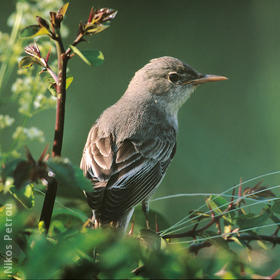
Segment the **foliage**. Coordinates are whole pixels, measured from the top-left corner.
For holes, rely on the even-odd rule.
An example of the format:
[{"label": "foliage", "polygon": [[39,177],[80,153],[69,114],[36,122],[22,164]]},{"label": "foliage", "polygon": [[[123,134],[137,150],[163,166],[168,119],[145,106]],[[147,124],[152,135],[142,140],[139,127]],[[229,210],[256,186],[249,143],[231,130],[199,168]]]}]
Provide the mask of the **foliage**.
[{"label": "foliage", "polygon": [[[1,156],[0,160],[2,164],[9,158],[18,158],[22,147],[31,141],[45,142],[43,131],[35,127],[28,127],[28,121],[36,114],[45,110],[55,107],[56,101],[54,97],[49,94],[47,89],[49,82],[47,76],[40,76],[36,74],[37,70],[35,67],[30,70],[24,69],[18,69],[18,76],[12,85],[12,94],[9,96],[4,95],[6,86],[14,69],[18,63],[18,57],[21,55],[24,41],[19,38],[19,32],[24,26],[33,23],[35,15],[47,15],[49,9],[58,9],[62,4],[62,0],[56,1],[53,0],[49,1],[37,1],[30,3],[27,1],[18,1],[16,5],[16,11],[12,13],[8,20],[8,25],[13,28],[10,34],[0,32],[0,60],[1,64],[0,71],[0,101],[1,107],[8,103],[13,103],[17,105],[19,115],[11,116],[7,114],[4,115],[0,114],[0,132],[2,135],[10,133],[13,140],[9,147],[2,147],[0,143]],[[43,38],[38,45],[42,53],[46,53],[51,49],[52,53],[51,43]],[[68,32],[67,28],[63,26],[62,33],[66,36]],[[8,130],[9,126],[12,129]]]},{"label": "foliage", "polygon": [[[280,240],[276,232],[266,235],[261,234],[261,228],[267,226],[277,230],[280,223],[279,206],[279,200],[271,191],[263,188],[257,192],[255,186],[249,189],[255,191],[248,194],[248,188],[243,191],[240,196],[233,196],[228,202],[223,195],[217,196],[212,195],[205,201],[208,211],[193,211],[190,215],[186,225],[193,228],[186,232],[167,234],[175,230],[174,226],[169,227],[163,216],[152,211],[149,218],[151,229],[145,229],[145,219],[139,207],[136,212],[128,235],[124,236],[110,227],[102,229],[92,229],[91,221],[87,219],[86,206],[79,201],[64,199],[63,203],[57,199],[49,234],[45,236],[44,227],[40,224],[36,226],[38,219],[36,209],[41,202],[43,186],[35,182],[39,178],[43,178],[48,172],[56,172],[60,178],[66,180],[60,186],[67,189],[74,187],[67,184],[70,168],[76,169],[69,161],[61,160],[46,160],[44,153],[36,162],[28,152],[28,160],[21,159],[7,164],[3,172],[5,179],[0,192],[13,195],[15,201],[8,194],[2,200],[0,233],[7,236],[7,218],[12,220],[13,234],[12,241],[7,240],[2,244],[6,246],[12,242],[13,250],[13,277],[20,279],[49,278],[93,279],[97,277],[103,279],[120,279],[135,278],[139,279],[162,278],[174,279],[183,278],[205,278],[238,279],[242,277],[246,279],[259,278],[261,269],[254,266],[256,259],[265,259],[265,252],[271,244],[279,244]],[[245,206],[251,202],[263,205],[258,214],[249,213]],[[19,173],[14,171],[24,164],[29,170],[30,175],[27,179],[21,167],[22,176],[18,179]],[[76,176],[77,187],[85,185],[85,178],[81,176]],[[259,200],[266,196],[265,192],[271,192],[272,197],[266,197],[266,201]],[[1,257],[5,259],[5,248],[1,248]],[[2,269],[1,279],[7,276]],[[258,200],[252,198],[252,194],[258,196]],[[19,179],[23,184],[15,184]],[[72,176],[79,170],[72,171]],[[179,237],[182,241],[178,242]]]},{"label": "foliage", "polygon": [[[105,58],[100,50],[80,50],[75,46],[87,38],[108,28],[117,11],[110,9],[90,10],[87,21],[79,25],[78,35],[71,45],[65,50],[61,39],[68,31],[61,23],[68,9],[68,3],[63,5],[61,1],[20,1],[14,14],[8,20],[13,29],[11,35],[0,33],[1,60],[2,64],[0,71],[1,92],[4,88],[3,81],[8,79],[22,50],[24,41],[18,39],[18,34],[30,41],[42,35],[55,42],[59,54],[57,62],[49,63],[53,45],[43,37],[25,47],[26,56],[20,58],[19,64],[18,77],[12,87],[11,101],[17,104],[19,113],[25,117],[24,124],[18,124],[15,118],[8,115],[0,115],[0,129],[3,133],[10,126],[14,127],[11,136],[13,142],[10,148],[1,153],[0,205],[0,232],[3,237],[0,247],[0,256],[3,264],[0,271],[0,278],[21,279],[36,279],[40,278],[53,279],[61,278],[66,279],[145,279],[218,278],[222,279],[259,278],[264,264],[258,266],[254,265],[257,259],[265,262],[268,247],[280,244],[280,239],[277,235],[280,227],[280,209],[279,196],[272,191],[278,187],[264,187],[259,184],[243,189],[242,183],[237,187],[232,188],[232,194],[211,194],[206,200],[204,205],[198,209],[194,210],[180,221],[169,226],[162,214],[150,211],[148,227],[143,214],[137,209],[130,226],[129,233],[124,235],[109,226],[101,229],[93,229],[85,201],[64,197],[56,199],[50,226],[46,225],[44,219],[40,219],[40,210],[52,185],[56,184],[66,192],[91,190],[91,184],[83,175],[81,170],[67,159],[60,157],[55,153],[50,158],[47,146],[37,161],[26,147],[26,157],[18,151],[31,140],[45,142],[43,132],[35,127],[27,127],[26,122],[37,113],[53,107],[73,81],[73,76],[64,77],[64,90],[60,89],[61,52],[69,59],[77,55],[87,64],[98,67]],[[280,270],[270,272],[269,280],[279,276]],[[41,73],[48,73],[50,77],[35,74],[39,66]],[[51,12],[49,22],[44,19],[54,8],[59,12]],[[37,15],[37,25],[30,19]],[[6,49],[5,44],[11,46]],[[234,195],[237,188],[238,194]]]}]

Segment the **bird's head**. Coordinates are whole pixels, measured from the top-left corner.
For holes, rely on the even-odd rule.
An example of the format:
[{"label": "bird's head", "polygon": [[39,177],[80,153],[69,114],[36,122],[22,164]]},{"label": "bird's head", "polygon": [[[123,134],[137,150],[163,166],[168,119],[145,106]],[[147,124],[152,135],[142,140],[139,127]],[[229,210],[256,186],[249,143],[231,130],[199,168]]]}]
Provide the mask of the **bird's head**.
[{"label": "bird's head", "polygon": [[156,103],[166,111],[172,113],[177,113],[180,107],[185,103],[197,86],[204,83],[218,81],[228,79],[223,76],[204,74],[198,72],[190,66],[175,58],[167,56],[153,59],[141,69],[135,73],[135,75],[131,81],[127,91],[130,95],[132,92],[135,98],[135,94],[142,96],[148,97]]}]

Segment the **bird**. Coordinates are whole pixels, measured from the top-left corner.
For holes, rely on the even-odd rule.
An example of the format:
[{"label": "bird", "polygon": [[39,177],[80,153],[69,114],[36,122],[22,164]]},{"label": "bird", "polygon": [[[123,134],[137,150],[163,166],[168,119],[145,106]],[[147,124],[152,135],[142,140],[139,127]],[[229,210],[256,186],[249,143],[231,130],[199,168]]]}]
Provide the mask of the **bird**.
[{"label": "bird", "polygon": [[84,175],[92,181],[93,191],[85,193],[89,205],[92,209],[94,224],[98,227],[110,224],[119,229],[125,231],[131,218],[136,205],[141,203],[146,218],[149,210],[149,200],[160,184],[166,173],[168,167],[176,152],[176,136],[178,132],[178,112],[182,105],[187,101],[198,85],[209,82],[228,80],[225,76],[201,74],[189,65],[176,58],[168,56],[151,59],[145,66],[136,72],[129,84],[127,89],[118,101],[103,112],[90,129],[83,151],[80,167],[83,171]]}]

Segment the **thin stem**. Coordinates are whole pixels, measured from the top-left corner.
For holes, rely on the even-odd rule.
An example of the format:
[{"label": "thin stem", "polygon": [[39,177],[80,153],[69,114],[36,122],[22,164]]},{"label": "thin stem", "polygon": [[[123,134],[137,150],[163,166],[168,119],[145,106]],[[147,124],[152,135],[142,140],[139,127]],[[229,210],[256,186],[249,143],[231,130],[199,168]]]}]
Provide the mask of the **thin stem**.
[{"label": "thin stem", "polygon": [[47,71],[53,79],[57,85],[58,83],[58,78],[51,68],[50,68],[48,65],[46,69]]},{"label": "thin stem", "polygon": [[[55,125],[55,129],[52,153],[52,157],[61,156],[61,153],[63,141],[64,124],[65,114],[66,92],[66,73],[67,63],[68,59],[66,59],[64,47],[61,38],[59,31],[57,31],[56,44],[58,64],[58,82],[56,83],[57,97],[56,118]],[[57,183],[52,177],[49,182],[41,214],[40,220],[43,221],[47,232],[48,232],[49,227],[52,215],[57,189]]]},{"label": "thin stem", "polygon": [[[84,40],[84,38],[83,40],[84,34],[80,33],[79,33],[75,40],[73,41],[72,46],[76,46],[76,45]],[[68,59],[74,56],[75,54],[73,53],[71,54],[72,51],[70,47],[65,51],[65,54],[67,58]]]},{"label": "thin stem", "polygon": [[[55,74],[48,66],[47,70],[56,82],[57,100],[56,113],[55,130],[53,143],[52,154],[53,157],[61,156],[62,145],[63,143],[64,123],[65,115],[66,93],[66,72],[68,60],[71,58],[71,49],[69,48],[65,51],[60,32],[59,28],[55,28],[52,26],[53,31],[55,31],[55,35],[56,36],[52,37],[56,44],[57,55],[58,65],[58,78]],[[40,220],[44,222],[47,233],[48,231],[52,215],[57,189],[57,182],[52,178],[50,178],[41,214]],[[79,33],[72,45],[76,45],[82,41],[85,34]]]},{"label": "thin stem", "polygon": [[58,41],[56,41],[57,50],[58,64],[58,73],[57,96],[56,118],[55,127],[55,131],[53,145],[52,156],[61,156],[62,145],[63,141],[64,122],[65,114],[66,92],[66,75],[67,61],[61,39],[58,39]]},{"label": "thin stem", "polygon": [[55,201],[56,194],[57,188],[57,182],[52,178],[51,177],[49,181],[48,179],[48,184],[46,194],[44,200],[43,206],[41,214],[40,221],[43,221],[46,229],[46,232],[48,232],[51,220],[51,218]]},{"label": "thin stem", "polygon": [[174,238],[192,237],[194,237],[200,233],[207,229],[217,222],[217,217],[213,216],[210,222],[201,228],[200,229],[196,229],[196,227],[189,231],[181,233],[175,234],[167,234],[161,237],[165,239]]}]

